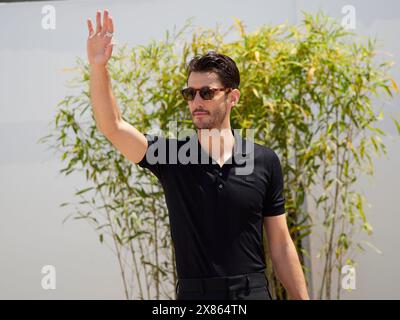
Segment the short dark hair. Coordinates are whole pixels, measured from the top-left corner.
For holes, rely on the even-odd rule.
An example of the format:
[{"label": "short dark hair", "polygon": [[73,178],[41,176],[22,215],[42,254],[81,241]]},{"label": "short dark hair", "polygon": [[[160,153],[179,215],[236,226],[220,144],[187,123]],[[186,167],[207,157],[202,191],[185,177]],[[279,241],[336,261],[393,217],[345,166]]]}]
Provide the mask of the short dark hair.
[{"label": "short dark hair", "polygon": [[223,54],[218,53],[214,51],[210,51],[205,54],[196,56],[192,59],[187,66],[188,80],[191,72],[215,72],[218,76],[220,81],[224,87],[234,88],[238,88],[240,83],[240,76],[239,71],[234,60],[227,56]]}]

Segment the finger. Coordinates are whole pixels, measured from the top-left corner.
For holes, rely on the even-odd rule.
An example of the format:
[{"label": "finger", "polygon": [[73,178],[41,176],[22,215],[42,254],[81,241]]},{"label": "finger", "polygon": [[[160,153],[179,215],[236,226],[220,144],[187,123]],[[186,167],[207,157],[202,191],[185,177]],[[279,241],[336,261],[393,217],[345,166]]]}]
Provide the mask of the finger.
[{"label": "finger", "polygon": [[99,33],[100,32],[102,27],[101,24],[101,12],[99,11],[97,11],[96,16],[96,33]]},{"label": "finger", "polygon": [[111,16],[109,16],[108,31],[112,33],[114,32],[114,25],[113,20]]},{"label": "finger", "polygon": [[103,23],[102,27],[101,32],[103,35],[107,32],[108,24],[108,11],[109,10],[105,9],[103,15]]},{"label": "finger", "polygon": [[93,29],[93,25],[91,19],[89,19],[91,18],[87,19],[87,23],[89,34],[90,37],[92,35],[94,31]]}]

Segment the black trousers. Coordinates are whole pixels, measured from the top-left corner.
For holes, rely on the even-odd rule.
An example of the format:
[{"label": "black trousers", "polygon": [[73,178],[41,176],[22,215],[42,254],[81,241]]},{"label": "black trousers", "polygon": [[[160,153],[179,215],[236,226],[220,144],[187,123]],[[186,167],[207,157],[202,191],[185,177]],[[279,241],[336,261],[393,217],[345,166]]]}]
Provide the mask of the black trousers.
[{"label": "black trousers", "polygon": [[177,300],[273,300],[268,289],[268,281],[263,271],[262,273],[251,273],[226,277],[203,278],[191,279],[178,279],[176,286]]}]

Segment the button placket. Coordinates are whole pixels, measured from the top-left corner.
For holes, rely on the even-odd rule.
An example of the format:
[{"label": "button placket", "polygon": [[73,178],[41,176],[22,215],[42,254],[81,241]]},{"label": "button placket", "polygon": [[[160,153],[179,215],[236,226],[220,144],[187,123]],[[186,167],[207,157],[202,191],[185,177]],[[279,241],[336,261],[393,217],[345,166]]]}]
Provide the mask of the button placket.
[{"label": "button placket", "polygon": [[222,177],[223,175],[222,168],[218,168],[219,169],[216,169],[215,173],[216,175],[216,179],[218,191],[222,191],[224,187]]}]

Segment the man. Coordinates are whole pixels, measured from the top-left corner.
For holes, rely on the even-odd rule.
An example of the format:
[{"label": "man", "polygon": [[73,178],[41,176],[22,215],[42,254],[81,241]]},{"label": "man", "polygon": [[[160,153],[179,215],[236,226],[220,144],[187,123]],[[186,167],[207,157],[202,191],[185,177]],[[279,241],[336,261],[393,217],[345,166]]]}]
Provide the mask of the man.
[{"label": "man", "polygon": [[[98,128],[121,153],[132,162],[150,170],[157,176],[163,187],[169,214],[172,240],[175,248],[178,278],[177,289],[178,299],[271,299],[265,274],[265,262],[262,241],[262,225],[265,227],[271,258],[278,277],[287,290],[291,299],[309,299],[303,274],[296,250],[287,228],[284,205],[282,172],[278,156],[269,148],[242,138],[230,128],[230,110],[238,102],[240,95],[239,86],[240,76],[235,62],[227,56],[213,52],[193,59],[189,64],[187,86],[181,93],[188,104],[197,133],[189,139],[197,149],[197,160],[207,158],[209,162],[184,163],[180,161],[172,163],[170,157],[171,139],[143,134],[123,119],[112,92],[107,68],[107,63],[112,53],[113,20],[106,9],[101,22],[101,11],[96,14],[96,31],[88,18],[89,37],[87,43],[88,58],[90,66],[90,87],[94,116]],[[251,171],[247,174],[238,174],[243,162],[241,157],[251,158]],[[156,154],[155,149],[169,155],[167,163],[149,161]],[[187,141],[175,140],[178,152]]]}]

